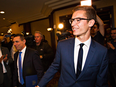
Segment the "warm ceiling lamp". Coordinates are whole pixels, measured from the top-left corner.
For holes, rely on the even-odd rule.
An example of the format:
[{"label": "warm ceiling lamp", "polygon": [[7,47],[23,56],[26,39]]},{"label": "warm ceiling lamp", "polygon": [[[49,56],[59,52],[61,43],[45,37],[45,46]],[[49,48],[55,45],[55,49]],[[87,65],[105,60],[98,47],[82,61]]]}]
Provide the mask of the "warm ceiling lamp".
[{"label": "warm ceiling lamp", "polygon": [[0,11],[1,15],[2,14],[6,13],[4,11]]},{"label": "warm ceiling lamp", "polygon": [[81,6],[91,6],[92,4],[91,0],[87,0],[79,2],[81,3]]},{"label": "warm ceiling lamp", "polygon": [[54,29],[52,28],[47,28],[47,31],[52,31]]},{"label": "warm ceiling lamp", "polygon": [[4,34],[5,33],[1,33],[2,37]]},{"label": "warm ceiling lamp", "polygon": [[6,32],[8,33],[12,33],[12,29],[11,28]]},{"label": "warm ceiling lamp", "polygon": [[29,35],[29,32],[26,32],[26,35]]},{"label": "warm ceiling lamp", "polygon": [[64,24],[62,23],[61,22],[58,26],[59,29],[63,29],[64,28]]}]

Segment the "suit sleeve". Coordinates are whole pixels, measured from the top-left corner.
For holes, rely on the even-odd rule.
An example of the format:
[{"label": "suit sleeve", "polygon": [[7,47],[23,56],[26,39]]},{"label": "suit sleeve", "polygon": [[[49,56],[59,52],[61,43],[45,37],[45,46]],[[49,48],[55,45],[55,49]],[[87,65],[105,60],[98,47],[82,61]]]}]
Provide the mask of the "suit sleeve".
[{"label": "suit sleeve", "polygon": [[18,52],[14,54],[14,65],[13,78],[13,86],[17,86],[18,82],[18,78],[17,65],[17,60]]},{"label": "suit sleeve", "polygon": [[60,59],[61,61],[60,56],[60,44],[58,43],[56,52],[56,56],[53,62],[47,71],[42,78],[38,85],[41,87],[45,87],[48,82],[53,78],[55,74],[60,68]]},{"label": "suit sleeve", "polygon": [[103,58],[102,62],[101,63],[100,69],[97,76],[96,87],[108,87],[108,59],[107,52],[105,52]]}]

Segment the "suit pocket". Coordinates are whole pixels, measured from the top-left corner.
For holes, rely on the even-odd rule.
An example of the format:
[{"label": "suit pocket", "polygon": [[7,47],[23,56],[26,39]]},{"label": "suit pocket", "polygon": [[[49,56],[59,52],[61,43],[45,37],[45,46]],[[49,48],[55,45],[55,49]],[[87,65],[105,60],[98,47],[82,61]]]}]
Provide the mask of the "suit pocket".
[{"label": "suit pocket", "polygon": [[85,70],[86,74],[85,72],[84,75],[85,79],[95,79],[97,76],[97,74],[99,70],[99,65],[98,64],[96,65],[89,65],[86,71]]},{"label": "suit pocket", "polygon": [[89,65],[89,67],[99,67],[99,64],[95,65]]},{"label": "suit pocket", "polygon": [[88,70],[92,72],[92,73],[96,72],[95,73],[99,70],[99,64],[95,65],[89,65]]}]

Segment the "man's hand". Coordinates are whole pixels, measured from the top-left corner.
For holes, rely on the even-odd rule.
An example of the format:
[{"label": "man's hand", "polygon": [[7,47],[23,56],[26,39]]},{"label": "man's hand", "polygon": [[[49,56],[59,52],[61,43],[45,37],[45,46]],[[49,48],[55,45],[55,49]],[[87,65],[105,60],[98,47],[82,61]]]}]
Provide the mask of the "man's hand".
[{"label": "man's hand", "polygon": [[4,55],[2,55],[0,59],[0,64],[2,62]]},{"label": "man's hand", "polygon": [[114,50],[116,48],[110,43],[112,42],[107,42],[108,46],[109,47]]},{"label": "man's hand", "polygon": [[6,62],[8,58],[7,59],[8,54],[6,54],[5,59],[4,57],[3,61]]}]

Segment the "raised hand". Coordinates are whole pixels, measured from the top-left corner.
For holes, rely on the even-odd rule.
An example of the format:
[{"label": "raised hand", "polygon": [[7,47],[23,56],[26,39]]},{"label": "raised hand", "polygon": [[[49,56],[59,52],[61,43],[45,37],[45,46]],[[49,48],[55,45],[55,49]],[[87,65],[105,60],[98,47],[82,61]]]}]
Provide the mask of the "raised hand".
[{"label": "raised hand", "polygon": [[7,59],[8,54],[6,54],[4,59],[2,60],[5,62],[6,62],[8,58]]}]

